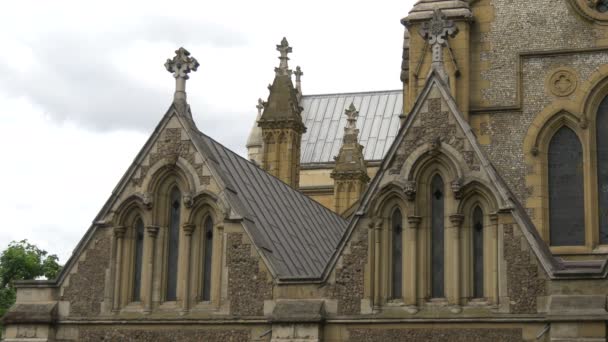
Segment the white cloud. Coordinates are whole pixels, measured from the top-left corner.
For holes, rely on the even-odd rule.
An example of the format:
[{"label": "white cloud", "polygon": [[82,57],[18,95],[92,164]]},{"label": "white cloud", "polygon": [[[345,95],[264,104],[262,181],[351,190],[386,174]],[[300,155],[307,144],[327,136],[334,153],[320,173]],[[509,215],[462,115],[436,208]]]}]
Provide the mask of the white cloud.
[{"label": "white cloud", "polygon": [[162,65],[178,46],[185,46],[202,65],[188,82],[188,96],[198,128],[241,154],[245,152],[244,145],[255,116],[257,99],[268,95],[266,85],[272,81],[278,60],[275,46],[285,35],[293,47],[291,66],[301,65],[304,72],[303,87],[305,93],[315,93],[391,89],[399,88],[403,28],[399,22],[413,4],[413,0],[389,0],[372,4],[367,1],[322,1],[290,2],[275,0],[260,2],[241,0],[167,3],[148,1],[25,1],[6,2],[0,15],[0,138],[3,166],[0,170],[0,214],[4,219],[0,234],[0,251],[9,241],[28,238],[65,261],[154,127],[171,103],[174,81]]}]

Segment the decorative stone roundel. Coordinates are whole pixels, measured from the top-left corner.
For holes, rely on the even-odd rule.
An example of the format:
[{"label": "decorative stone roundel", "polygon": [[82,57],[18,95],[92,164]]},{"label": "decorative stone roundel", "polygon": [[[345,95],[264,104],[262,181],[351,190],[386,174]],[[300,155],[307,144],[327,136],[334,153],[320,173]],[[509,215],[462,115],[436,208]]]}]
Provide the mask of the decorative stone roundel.
[{"label": "decorative stone roundel", "polygon": [[561,97],[570,95],[576,89],[578,81],[576,74],[572,70],[564,68],[559,68],[552,73],[547,80],[547,86],[551,93],[557,96]]},{"label": "decorative stone roundel", "polygon": [[608,25],[608,0],[568,0],[572,6],[580,15],[586,19],[602,25]]}]

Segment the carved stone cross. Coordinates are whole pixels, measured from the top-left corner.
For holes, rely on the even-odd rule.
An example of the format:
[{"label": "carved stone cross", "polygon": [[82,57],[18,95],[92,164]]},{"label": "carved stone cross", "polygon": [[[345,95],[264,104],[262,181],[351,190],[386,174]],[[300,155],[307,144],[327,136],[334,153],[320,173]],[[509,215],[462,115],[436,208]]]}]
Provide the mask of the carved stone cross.
[{"label": "carved stone cross", "polygon": [[278,68],[275,68],[276,75],[290,75],[291,71],[288,68],[288,54],[292,52],[292,47],[290,47],[287,40],[284,36],[280,44],[276,46],[276,50],[280,52],[280,64]]},{"label": "carved stone cross", "polygon": [[434,10],[433,16],[430,21],[423,23],[420,32],[423,38],[427,40],[428,44],[432,46],[432,67],[441,72],[447,79],[447,75],[443,68],[443,48],[447,43],[448,37],[454,37],[459,31],[452,20],[447,20],[444,14],[439,10]]},{"label": "carved stone cross", "polygon": [[198,61],[194,58],[190,57],[190,53],[185,48],[181,47],[175,51],[176,55],[172,59],[168,59],[164,65],[169,72],[171,72],[176,80],[176,88],[174,96],[174,100],[181,99],[186,99],[186,94],[185,89],[186,85],[186,81],[189,77],[189,72],[196,71],[199,65]]}]

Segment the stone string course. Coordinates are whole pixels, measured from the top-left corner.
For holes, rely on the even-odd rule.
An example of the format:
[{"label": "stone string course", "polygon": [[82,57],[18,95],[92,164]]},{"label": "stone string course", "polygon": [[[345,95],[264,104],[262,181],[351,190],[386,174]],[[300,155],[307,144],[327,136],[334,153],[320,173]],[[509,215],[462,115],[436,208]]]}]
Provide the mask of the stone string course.
[{"label": "stone string course", "polygon": [[[577,72],[579,80],[587,80],[599,66],[608,63],[608,54],[600,52],[595,52],[568,56],[557,56],[533,57],[524,59],[523,64],[524,73],[523,78],[523,86],[522,111],[507,111],[490,114],[490,123],[484,126],[485,133],[491,136],[491,144],[483,146],[489,158],[496,167],[501,175],[520,202],[524,203],[530,194],[524,180],[527,173],[527,169],[524,160],[524,154],[531,151],[523,151],[523,143],[530,125],[539,113],[553,102],[557,97],[553,95],[546,89],[545,80],[557,67],[570,67]],[[580,101],[576,92],[565,98],[574,101]]]},{"label": "stone string course", "polygon": [[91,241],[86,251],[85,260],[78,263],[77,272],[73,274],[69,275],[69,285],[64,289],[63,300],[70,302],[70,316],[87,317],[99,316],[101,309],[101,304],[104,295],[105,273],[110,264],[111,254],[110,250],[111,239],[105,231],[102,230],[97,232],[95,237]]},{"label": "stone string course", "polygon": [[482,91],[483,100],[488,104],[494,106],[507,106],[514,105],[516,97],[517,65],[518,52],[529,51],[565,49],[594,47],[597,34],[591,25],[574,13],[569,7],[566,0],[538,0],[530,1],[508,0],[491,0],[490,4],[494,9],[494,20],[489,31],[481,37],[481,42],[491,44],[490,49],[482,53],[481,60],[489,62],[490,66],[482,75],[483,79],[489,81],[489,86]]},{"label": "stone string course", "polygon": [[537,298],[546,295],[546,285],[545,280],[540,277],[539,271],[539,267],[530,261],[532,257],[526,243],[525,250],[522,250],[522,236],[518,237],[514,235],[514,225],[508,224],[504,226],[504,256],[507,266],[507,282],[511,313],[520,314],[526,314],[537,313]]},{"label": "stone string course", "polygon": [[227,265],[229,270],[228,283],[228,292],[230,303],[230,314],[238,316],[263,316],[264,300],[268,300],[272,299],[272,283],[268,278],[267,273],[259,269],[260,258],[251,256],[251,245],[242,243],[243,235],[240,233],[228,233],[227,260]]},{"label": "stone string course", "polygon": [[400,342],[404,341],[429,342],[443,341],[458,342],[516,342],[523,341],[521,329],[421,329],[357,329],[349,329],[350,342],[374,342],[378,341],[387,342]]},{"label": "stone string course", "polygon": [[361,300],[364,295],[364,275],[365,265],[367,261],[368,243],[368,233],[366,228],[360,227],[358,232],[358,239],[350,242],[350,252],[343,255],[342,263],[341,267],[336,267],[336,278],[335,283],[330,288],[331,297],[338,300],[338,315],[352,315],[359,314],[361,310]]},{"label": "stone string course", "polygon": [[250,341],[250,331],[243,329],[207,329],[209,330],[195,329],[163,330],[137,329],[96,328],[84,328],[80,330],[79,341],[133,341],[144,342],[148,341],[152,342],[184,342],[195,341],[218,342],[241,342]]}]

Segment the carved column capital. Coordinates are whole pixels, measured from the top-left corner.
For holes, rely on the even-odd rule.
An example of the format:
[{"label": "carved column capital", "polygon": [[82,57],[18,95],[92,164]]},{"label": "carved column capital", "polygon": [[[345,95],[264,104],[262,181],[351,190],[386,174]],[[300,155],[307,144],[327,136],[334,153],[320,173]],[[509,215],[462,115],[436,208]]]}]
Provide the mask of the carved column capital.
[{"label": "carved column capital", "polygon": [[191,236],[195,229],[196,225],[191,223],[187,223],[182,225],[182,228],[186,236]]},{"label": "carved column capital", "polygon": [[411,180],[409,180],[405,182],[404,188],[404,192],[408,201],[414,201],[416,196],[416,182]]},{"label": "carved column capital", "polygon": [[489,213],[489,218],[492,224],[497,224],[498,220],[498,213],[491,213],[490,215]]},{"label": "carved column capital", "polygon": [[115,237],[118,238],[124,238],[126,231],[126,227],[122,226],[117,226],[113,228],[113,232]]},{"label": "carved column capital", "polygon": [[409,224],[409,228],[414,229],[415,229],[419,228],[419,224],[421,223],[422,218],[419,216],[408,216],[407,219]]},{"label": "carved column capital", "polygon": [[460,214],[453,214],[449,216],[450,221],[453,225],[454,228],[461,228],[464,221],[464,215]]},{"label": "carved column capital", "polygon": [[158,235],[158,231],[159,233],[160,227],[158,226],[151,225],[146,227],[146,231],[148,232],[148,236],[152,238],[156,238]]},{"label": "carved column capital", "polygon": [[459,200],[462,199],[463,195],[463,181],[461,178],[457,178],[451,182],[451,188],[454,194],[455,199]]}]

